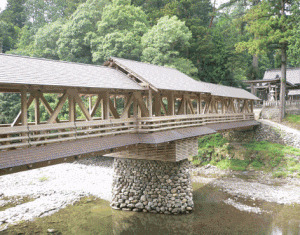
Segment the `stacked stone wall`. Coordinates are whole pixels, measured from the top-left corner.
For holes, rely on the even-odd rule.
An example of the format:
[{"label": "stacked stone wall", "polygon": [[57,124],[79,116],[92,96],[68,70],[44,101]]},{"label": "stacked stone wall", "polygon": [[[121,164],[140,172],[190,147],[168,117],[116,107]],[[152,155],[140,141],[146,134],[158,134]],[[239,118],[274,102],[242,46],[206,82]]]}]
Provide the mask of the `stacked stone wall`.
[{"label": "stacked stone wall", "polygon": [[244,131],[234,131],[228,132],[224,134],[229,140],[241,142],[251,141],[255,140],[256,141],[268,141],[274,143],[282,144],[291,146],[293,147],[300,148],[300,132],[298,131],[294,131],[290,130],[290,128],[277,125],[277,124],[261,120],[260,122],[260,126],[256,127],[254,130]]},{"label": "stacked stone wall", "polygon": [[168,162],[145,160],[122,159],[114,158],[114,165],[113,195],[111,204],[112,208],[128,211],[133,211],[172,214],[186,214],[192,211],[194,205],[192,195],[192,188],[190,174],[189,170],[190,164],[188,160],[184,160],[179,162]]},{"label": "stacked stone wall", "polygon": [[[268,119],[278,119],[280,112],[279,106],[268,106],[263,108],[261,112],[261,118]],[[289,114],[300,115],[300,110],[299,106],[295,105],[287,105],[286,108],[286,114]]]}]

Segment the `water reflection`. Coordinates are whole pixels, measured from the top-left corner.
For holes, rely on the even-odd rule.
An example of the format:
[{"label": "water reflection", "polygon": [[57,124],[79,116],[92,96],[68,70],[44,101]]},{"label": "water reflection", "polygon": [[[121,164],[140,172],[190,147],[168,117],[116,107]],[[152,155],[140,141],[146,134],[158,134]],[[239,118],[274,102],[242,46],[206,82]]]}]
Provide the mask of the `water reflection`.
[{"label": "water reflection", "polygon": [[[245,204],[249,206],[258,206],[263,211],[268,211],[269,213],[256,214],[239,210],[232,206],[223,202],[231,196],[227,194],[209,186],[204,186],[200,184],[193,184],[195,208],[193,214],[173,216],[161,214],[141,213],[128,212],[112,210],[107,201],[97,200],[90,202],[81,202],[80,204],[68,207],[51,216],[38,219],[33,222],[25,223],[15,226],[0,234],[47,234],[47,229],[52,228],[57,232],[53,234],[78,234],[82,235],[89,234],[135,234],[139,235],[180,234],[270,234],[300,234],[300,205],[286,206],[258,201],[246,201],[242,199],[237,200],[241,204]],[[231,197],[232,201],[237,199]]]}]

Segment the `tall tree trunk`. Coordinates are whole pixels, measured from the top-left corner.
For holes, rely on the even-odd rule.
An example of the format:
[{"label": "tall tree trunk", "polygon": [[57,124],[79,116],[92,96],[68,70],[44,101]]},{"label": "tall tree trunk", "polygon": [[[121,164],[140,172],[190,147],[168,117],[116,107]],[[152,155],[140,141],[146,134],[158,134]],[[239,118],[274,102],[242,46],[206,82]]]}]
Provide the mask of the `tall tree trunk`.
[{"label": "tall tree trunk", "polygon": [[252,79],[255,80],[257,80],[259,78],[259,74],[258,59],[258,55],[254,54],[252,60],[253,75]]},{"label": "tall tree trunk", "polygon": [[[281,77],[280,96],[280,108],[279,121],[282,122],[285,116],[285,108],[286,84],[286,71],[287,57],[286,53],[287,49],[287,43],[283,43],[282,45],[281,43]],[[286,0],[281,0],[281,14],[282,16],[285,15],[285,8]],[[283,31],[286,29],[282,29]]]},{"label": "tall tree trunk", "polygon": [[286,45],[283,45],[281,49],[281,78],[280,95],[280,110],[279,121],[282,122],[284,117],[285,117],[285,107],[286,85],[286,58],[287,60],[286,51]]}]

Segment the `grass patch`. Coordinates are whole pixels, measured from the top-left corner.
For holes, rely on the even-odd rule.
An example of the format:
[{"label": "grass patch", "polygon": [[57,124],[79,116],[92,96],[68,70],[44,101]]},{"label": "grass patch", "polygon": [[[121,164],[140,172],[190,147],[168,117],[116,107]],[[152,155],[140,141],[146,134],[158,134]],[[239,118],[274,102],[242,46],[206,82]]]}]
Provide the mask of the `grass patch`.
[{"label": "grass patch", "polygon": [[48,176],[41,176],[43,177],[39,177],[39,181],[42,182],[44,182],[50,179],[49,178]]},{"label": "grass patch", "polygon": [[284,119],[287,121],[291,123],[299,123],[300,125],[300,115],[286,115],[288,116]]},{"label": "grass patch", "polygon": [[198,155],[193,157],[192,162],[194,165],[199,166],[209,164],[214,165],[222,169],[229,169],[238,171],[251,170],[261,170],[269,172],[272,172],[274,177],[280,177],[293,176],[300,177],[300,165],[299,160],[290,156],[300,156],[300,149],[295,148],[279,144],[272,143],[265,141],[255,141],[237,145],[230,142],[220,134],[216,134],[204,137],[199,139],[198,143],[199,145]]},{"label": "grass patch", "polygon": [[287,115],[285,119],[283,120],[283,124],[292,128],[294,128],[300,130],[300,115]]}]

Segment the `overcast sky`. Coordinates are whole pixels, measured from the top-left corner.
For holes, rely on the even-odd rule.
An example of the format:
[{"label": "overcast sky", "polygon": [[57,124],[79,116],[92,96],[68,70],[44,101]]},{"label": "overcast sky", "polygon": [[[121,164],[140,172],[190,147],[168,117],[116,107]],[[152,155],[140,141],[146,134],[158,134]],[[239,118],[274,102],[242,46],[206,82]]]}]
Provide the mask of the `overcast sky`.
[{"label": "overcast sky", "polygon": [[[7,0],[0,0],[0,11],[4,10],[6,6],[7,2]],[[228,0],[216,0],[217,5],[217,6],[221,4],[222,3],[227,2],[225,1],[230,1]],[[211,0],[212,2],[212,4],[215,0]]]},{"label": "overcast sky", "polygon": [[6,6],[7,1],[5,0],[0,0],[0,10],[2,11]]}]

